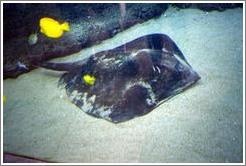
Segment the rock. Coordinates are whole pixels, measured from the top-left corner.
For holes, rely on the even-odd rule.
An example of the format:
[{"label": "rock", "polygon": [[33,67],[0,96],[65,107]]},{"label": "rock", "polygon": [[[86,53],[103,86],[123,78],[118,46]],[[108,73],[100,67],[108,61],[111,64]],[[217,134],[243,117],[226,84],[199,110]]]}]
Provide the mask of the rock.
[{"label": "rock", "polygon": [[[4,51],[4,66],[6,73],[4,72],[4,78],[15,77],[24,72],[18,71],[17,62],[21,62],[27,66],[29,70],[30,70],[36,67],[31,64],[34,62],[40,62],[54,58],[68,55],[77,52],[86,47],[99,43],[103,40],[107,39],[128,28],[138,23],[141,23],[147,20],[160,15],[167,9],[168,4],[126,4],[126,14],[124,18],[121,18],[121,16],[119,4],[102,4],[104,3],[96,4],[21,4],[5,3],[3,7],[4,19],[4,45],[3,43]],[[67,32],[59,39],[50,39],[40,33],[38,35],[38,42],[34,45],[28,45],[28,37],[34,33],[39,32],[39,20],[43,17],[50,17],[55,19],[62,23],[62,22],[67,21],[70,23],[71,31]]]},{"label": "rock", "polygon": [[238,3],[202,3],[200,4],[196,4],[196,6],[197,8],[202,10],[205,11],[210,11],[214,10],[223,11],[227,9],[237,8],[238,7],[242,7],[242,4]]},{"label": "rock", "polygon": [[171,5],[181,9],[192,8],[201,9],[199,10],[208,11],[212,11],[214,10],[223,11],[227,9],[237,8],[238,7],[242,7],[242,3],[174,3],[176,4],[171,4]]}]

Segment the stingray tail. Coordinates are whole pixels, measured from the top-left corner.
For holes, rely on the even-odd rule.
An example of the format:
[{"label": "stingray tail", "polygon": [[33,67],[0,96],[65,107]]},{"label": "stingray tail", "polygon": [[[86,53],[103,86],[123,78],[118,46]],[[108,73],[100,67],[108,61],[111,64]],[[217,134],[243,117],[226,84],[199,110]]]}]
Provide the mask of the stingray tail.
[{"label": "stingray tail", "polygon": [[46,62],[42,63],[38,66],[48,69],[58,71],[67,71],[71,70],[72,67],[73,69],[73,63],[55,63],[49,62]]},{"label": "stingray tail", "polygon": [[52,70],[59,71],[70,71],[76,68],[80,68],[86,64],[87,60],[86,59],[84,60],[73,62],[68,62],[60,63],[48,62],[44,62],[37,64],[36,62],[36,66]]}]

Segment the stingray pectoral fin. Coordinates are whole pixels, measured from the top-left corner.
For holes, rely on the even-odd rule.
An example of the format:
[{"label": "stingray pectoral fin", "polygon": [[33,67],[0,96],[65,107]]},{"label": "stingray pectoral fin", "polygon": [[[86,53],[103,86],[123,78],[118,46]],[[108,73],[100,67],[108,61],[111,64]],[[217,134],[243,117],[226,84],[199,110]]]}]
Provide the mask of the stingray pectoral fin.
[{"label": "stingray pectoral fin", "polygon": [[163,48],[162,49],[163,51],[167,51],[173,53],[174,55],[178,55],[175,57],[182,61],[186,63],[189,67],[190,65],[186,59],[184,55],[174,41],[168,36],[164,34],[160,34],[160,35],[162,39]]},{"label": "stingray pectoral fin", "polygon": [[179,48],[175,42],[167,35],[163,34],[155,33],[156,34],[151,34],[143,36],[127,43],[123,45],[117,47],[113,49],[119,52],[127,52],[125,51],[132,52],[137,51],[141,49],[147,49],[158,50],[166,52],[177,55],[178,58],[180,59],[189,66],[190,66],[184,55]]},{"label": "stingray pectoral fin", "polygon": [[147,44],[150,49],[160,50],[171,53],[177,55],[177,57],[188,65],[190,66],[190,65],[183,54],[180,50],[179,48],[173,40],[168,36],[164,34],[152,34],[145,36],[146,40],[149,43]]}]

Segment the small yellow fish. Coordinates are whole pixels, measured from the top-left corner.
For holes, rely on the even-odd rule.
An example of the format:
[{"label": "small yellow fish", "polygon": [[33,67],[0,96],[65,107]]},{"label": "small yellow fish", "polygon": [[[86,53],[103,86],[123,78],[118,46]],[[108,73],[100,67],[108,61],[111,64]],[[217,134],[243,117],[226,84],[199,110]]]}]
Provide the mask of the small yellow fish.
[{"label": "small yellow fish", "polygon": [[96,78],[95,77],[88,74],[87,74],[83,76],[83,80],[84,80],[86,84],[91,85],[91,86],[94,85],[94,84],[96,80]]},{"label": "small yellow fish", "polygon": [[3,96],[3,104],[5,104],[7,100],[7,97],[5,96]]},{"label": "small yellow fish", "polygon": [[68,22],[65,22],[61,24],[57,21],[51,18],[45,17],[41,19],[40,20],[40,24],[39,24],[41,29],[40,32],[51,38],[58,38],[62,36],[64,32],[65,31],[69,31],[70,29]]}]

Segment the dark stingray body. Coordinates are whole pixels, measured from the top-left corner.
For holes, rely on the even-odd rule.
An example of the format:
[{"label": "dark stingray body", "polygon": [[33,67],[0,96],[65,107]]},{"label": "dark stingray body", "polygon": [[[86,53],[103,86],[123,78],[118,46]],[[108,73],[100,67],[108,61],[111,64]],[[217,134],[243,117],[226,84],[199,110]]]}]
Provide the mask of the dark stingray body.
[{"label": "dark stingray body", "polygon": [[[141,37],[114,49],[104,51],[97,53],[82,61],[64,64],[54,63],[45,63],[41,65],[47,68],[56,70],[67,71],[60,79],[60,85],[65,85],[66,91],[72,102],[85,112],[96,117],[102,118],[116,123],[125,121],[145,114],[149,112],[164,100],[180,92],[195,83],[200,79],[199,75],[193,70],[184,57],[184,56],[173,41],[167,36],[163,34],[152,34]],[[82,78],[86,74],[95,76],[96,80],[94,85],[87,85]]]}]

